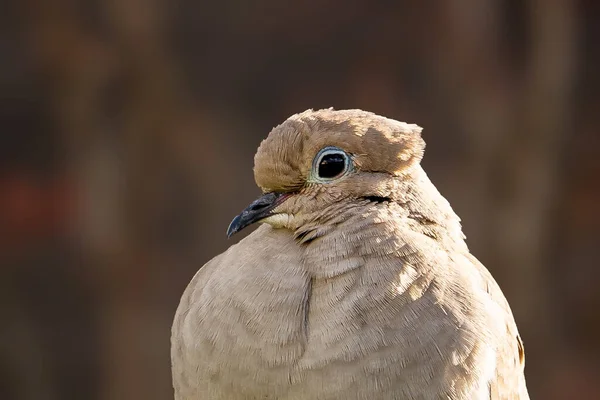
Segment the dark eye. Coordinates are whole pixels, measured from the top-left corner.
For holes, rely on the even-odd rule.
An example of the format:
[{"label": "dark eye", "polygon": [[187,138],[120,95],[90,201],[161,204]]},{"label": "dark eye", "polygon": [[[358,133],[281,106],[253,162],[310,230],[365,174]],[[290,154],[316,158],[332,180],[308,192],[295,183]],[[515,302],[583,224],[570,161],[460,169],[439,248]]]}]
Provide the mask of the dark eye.
[{"label": "dark eye", "polygon": [[317,180],[331,180],[340,177],[349,170],[351,161],[348,155],[343,150],[333,147],[329,147],[320,151],[315,160],[314,170]]},{"label": "dark eye", "polygon": [[319,177],[324,178],[334,178],[344,172],[346,163],[345,158],[342,154],[333,153],[335,154],[328,154],[324,155],[319,163],[318,168],[318,173]]}]

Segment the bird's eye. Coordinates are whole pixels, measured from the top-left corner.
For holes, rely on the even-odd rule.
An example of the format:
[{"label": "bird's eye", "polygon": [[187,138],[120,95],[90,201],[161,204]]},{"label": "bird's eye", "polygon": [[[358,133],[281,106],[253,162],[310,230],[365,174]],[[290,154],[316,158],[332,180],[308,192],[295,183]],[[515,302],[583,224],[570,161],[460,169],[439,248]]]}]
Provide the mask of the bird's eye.
[{"label": "bird's eye", "polygon": [[329,181],[340,177],[350,170],[351,162],[350,157],[343,150],[333,147],[328,147],[321,150],[315,159],[313,170],[314,174],[318,180],[325,181]]}]

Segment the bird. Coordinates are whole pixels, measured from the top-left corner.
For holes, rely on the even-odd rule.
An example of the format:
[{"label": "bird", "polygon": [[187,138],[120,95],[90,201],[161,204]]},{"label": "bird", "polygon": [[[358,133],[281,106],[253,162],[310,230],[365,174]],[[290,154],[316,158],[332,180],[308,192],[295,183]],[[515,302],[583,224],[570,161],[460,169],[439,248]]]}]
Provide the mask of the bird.
[{"label": "bird", "polygon": [[183,293],[173,321],[171,336],[172,381],[176,400],[223,399],[276,399],[280,400],[439,399],[529,399],[524,372],[524,348],[510,306],[490,272],[469,252],[458,217],[421,167],[425,146],[421,127],[364,111],[324,109],[299,112],[275,127],[261,143],[254,157],[254,179],[263,194],[234,218],[227,230],[228,237],[257,222],[257,229],[200,268]]}]

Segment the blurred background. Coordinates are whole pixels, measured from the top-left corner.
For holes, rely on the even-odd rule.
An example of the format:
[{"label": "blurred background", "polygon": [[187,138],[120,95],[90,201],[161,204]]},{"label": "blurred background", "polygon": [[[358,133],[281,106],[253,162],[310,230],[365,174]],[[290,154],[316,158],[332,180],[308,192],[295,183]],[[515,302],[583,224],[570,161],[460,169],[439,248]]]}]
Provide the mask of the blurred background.
[{"label": "blurred background", "polygon": [[252,177],[253,155],[261,139],[288,116],[312,107],[360,108],[423,126],[428,147],[423,163],[431,178],[462,218],[470,249],[494,274],[512,305],[526,347],[528,384],[533,399],[600,399],[600,266],[598,260],[600,212],[600,3],[590,0],[473,0],[429,1],[309,0],[293,4],[279,1],[19,0],[0,5],[0,339],[0,399],[31,399],[154,400],[171,398],[169,339],[172,317],[185,286],[200,266],[243,236],[226,241],[225,231],[231,219],[259,194]]}]

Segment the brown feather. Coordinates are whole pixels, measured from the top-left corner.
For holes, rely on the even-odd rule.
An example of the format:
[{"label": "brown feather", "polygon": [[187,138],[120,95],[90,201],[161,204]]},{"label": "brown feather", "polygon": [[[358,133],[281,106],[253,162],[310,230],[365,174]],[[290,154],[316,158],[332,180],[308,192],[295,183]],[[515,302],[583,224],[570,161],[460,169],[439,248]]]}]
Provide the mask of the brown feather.
[{"label": "brown feather", "polygon": [[411,166],[419,163],[423,155],[425,145],[420,135],[422,128],[416,125],[403,123],[360,110],[348,110],[336,111],[330,109],[315,111],[309,110],[293,116],[272,130],[268,137],[262,142],[255,156],[255,181],[265,191],[293,191],[302,187],[310,171],[312,160],[320,149],[329,146],[337,146],[354,155],[355,162],[362,171],[383,172],[398,175]]},{"label": "brown feather", "polygon": [[[202,267],[185,291],[175,317],[172,333],[173,382],[176,400],[223,399],[357,399],[478,399],[528,399],[524,375],[523,347],[508,303],[488,270],[468,252],[459,219],[419,165],[425,147],[418,127],[357,110],[337,111],[330,109],[296,114],[269,133],[255,156],[255,181],[266,192],[288,192],[287,197],[259,229]],[[351,155],[354,168],[344,176],[323,184],[310,178],[316,153],[328,146],[338,147]]]}]

